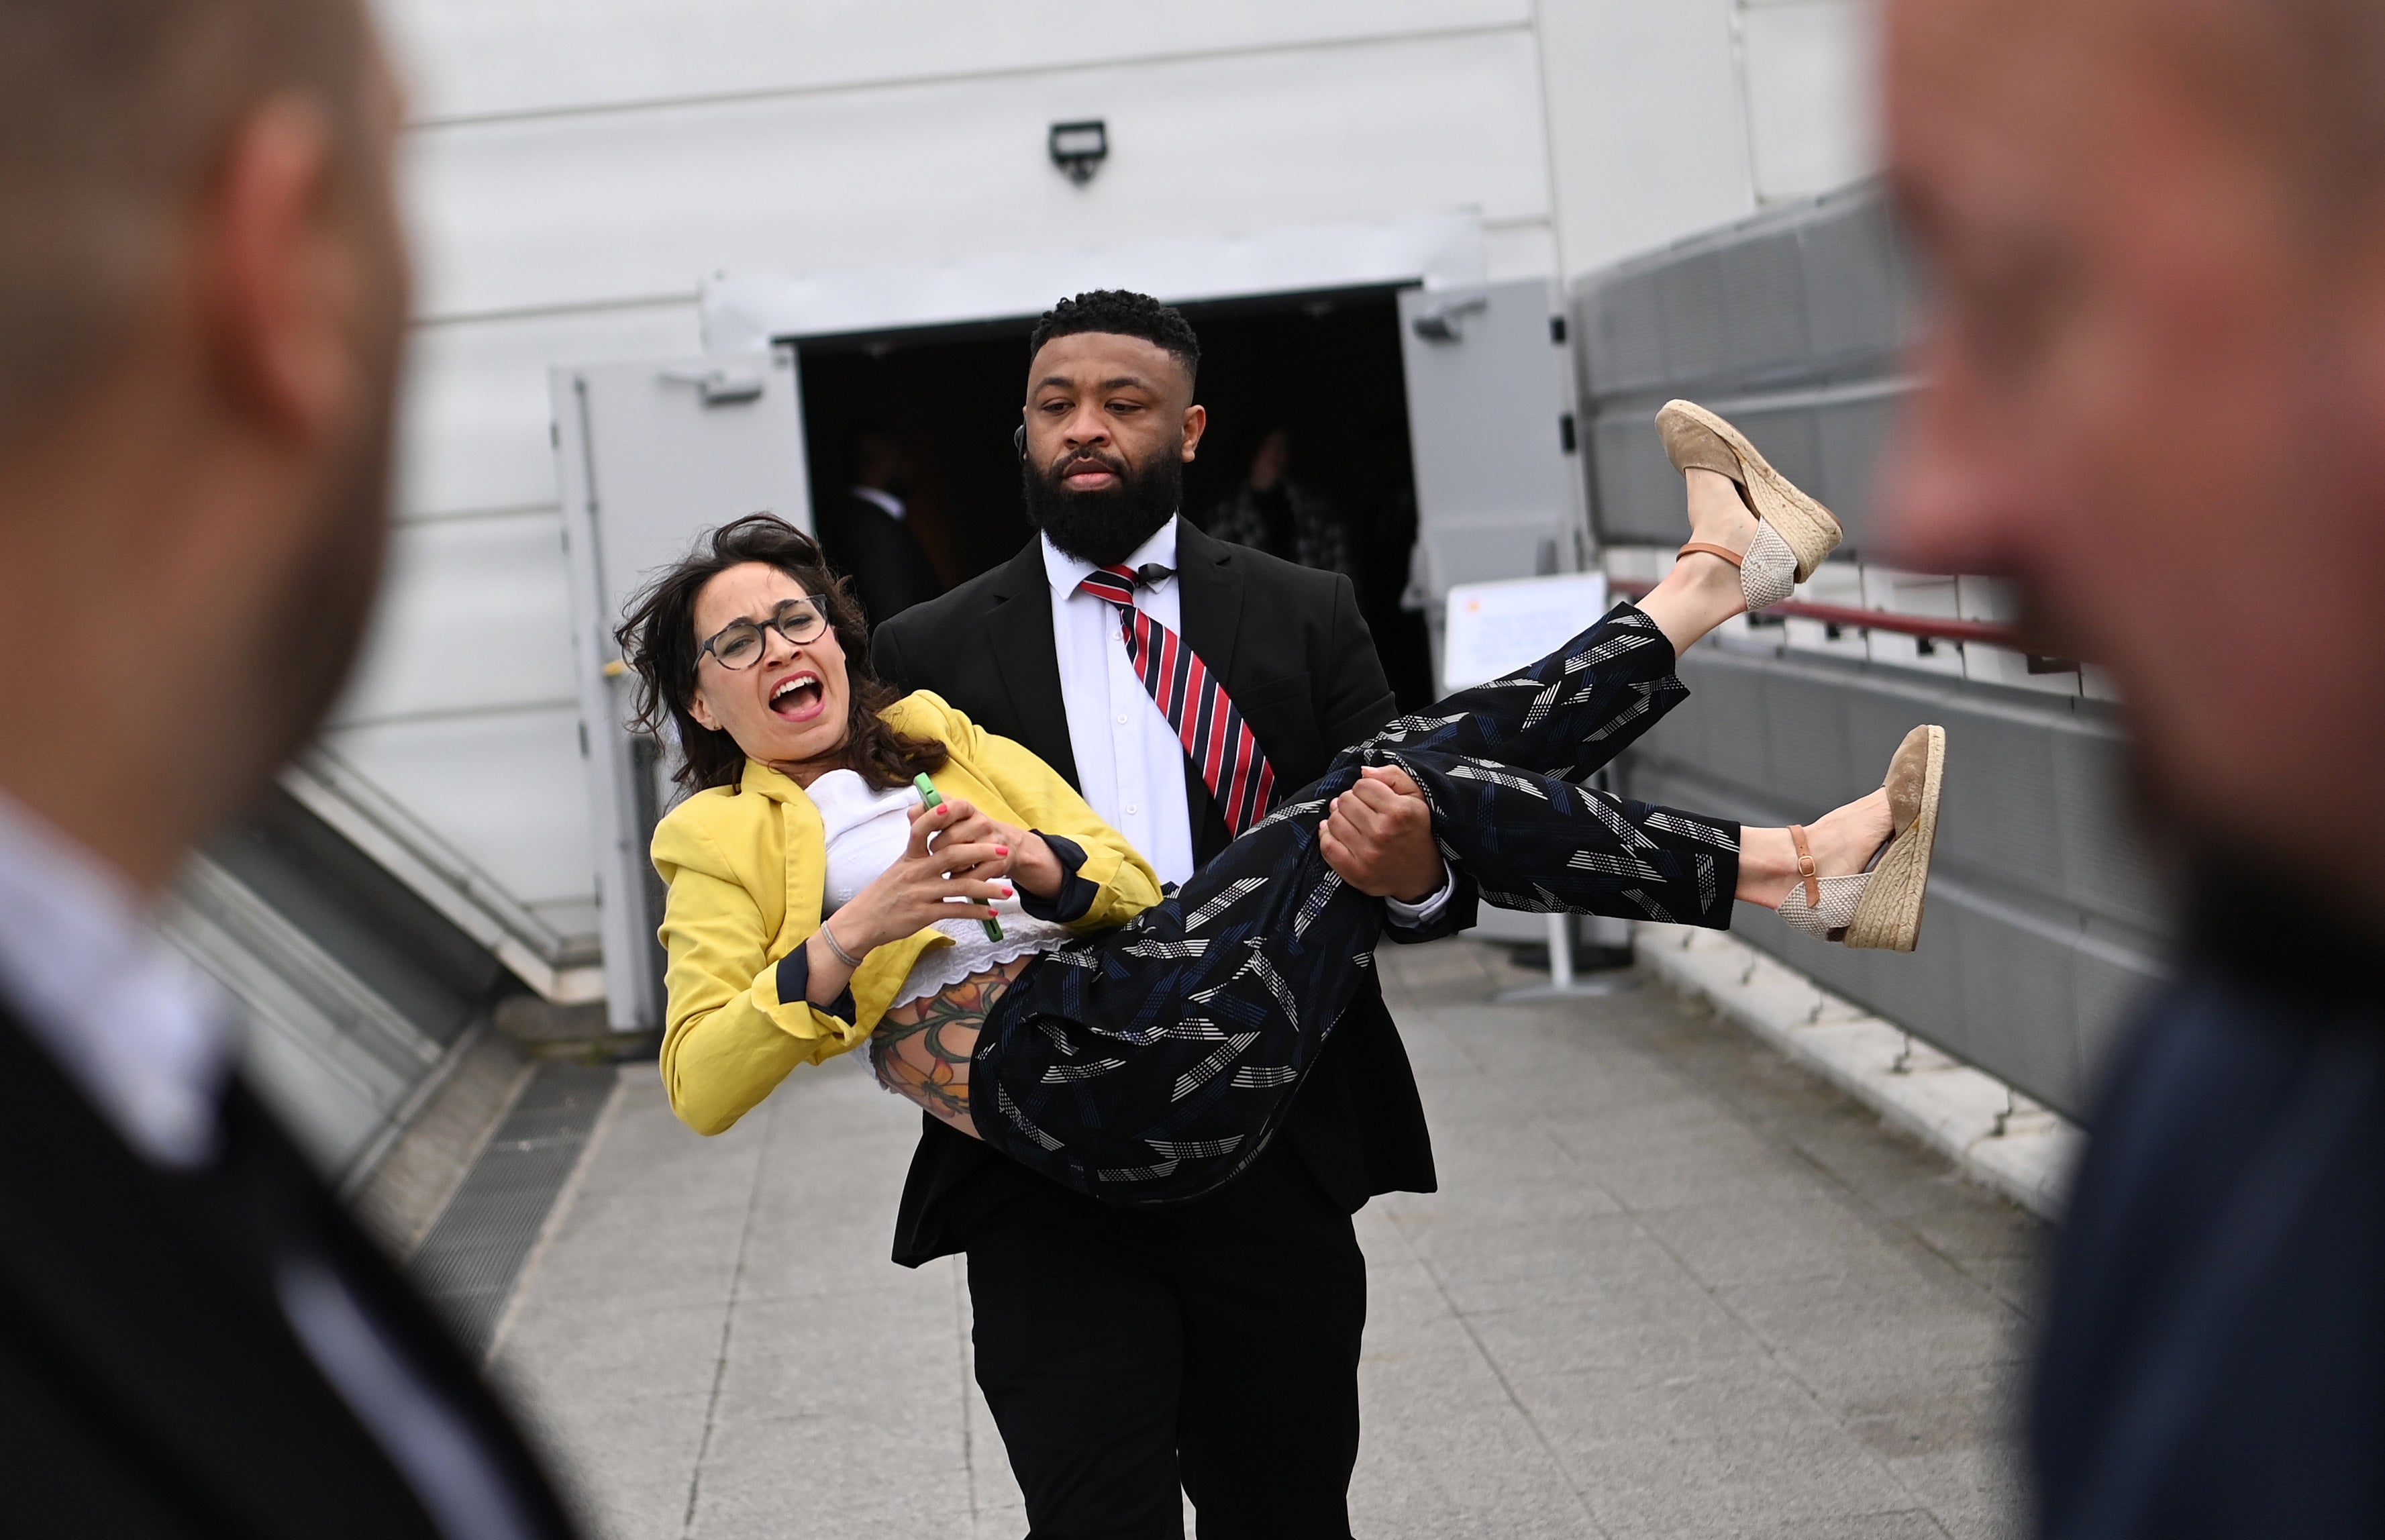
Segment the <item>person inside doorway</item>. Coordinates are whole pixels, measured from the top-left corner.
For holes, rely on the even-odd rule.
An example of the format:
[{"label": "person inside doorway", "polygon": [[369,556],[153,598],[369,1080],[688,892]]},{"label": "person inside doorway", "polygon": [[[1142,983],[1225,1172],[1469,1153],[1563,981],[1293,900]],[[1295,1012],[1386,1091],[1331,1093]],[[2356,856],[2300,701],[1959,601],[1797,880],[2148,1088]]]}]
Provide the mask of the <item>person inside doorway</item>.
[{"label": "person inside doorway", "polygon": [[884,427],[872,424],[854,435],[849,450],[852,482],[843,497],[830,498],[818,512],[818,538],[832,565],[850,579],[869,625],[874,626],[943,592],[943,583],[910,525],[908,499],[913,477],[910,457],[900,436]]},{"label": "person inside doorway", "polygon": [[1257,550],[1311,570],[1356,576],[1346,529],[1331,504],[1292,477],[1293,435],[1280,423],[1264,432],[1242,483],[1201,521],[1204,531],[1217,539]]}]

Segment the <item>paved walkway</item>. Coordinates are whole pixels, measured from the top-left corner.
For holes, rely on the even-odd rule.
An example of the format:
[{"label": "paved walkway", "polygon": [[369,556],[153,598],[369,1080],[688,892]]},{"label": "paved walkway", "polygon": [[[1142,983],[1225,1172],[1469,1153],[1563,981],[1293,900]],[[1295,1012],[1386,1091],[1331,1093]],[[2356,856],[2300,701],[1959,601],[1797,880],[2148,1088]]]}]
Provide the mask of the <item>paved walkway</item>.
[{"label": "paved walkway", "polygon": [[[1361,1383],[1367,1434],[1352,1496],[1358,1536],[1760,1536],[1779,1540],[1872,1540],[2018,1534],[2010,1424],[2042,1228],[1739,1033],[1653,985],[1611,1000],[1525,1008],[1482,1003],[1514,976],[1496,952],[1455,941],[1382,954],[1385,977],[1432,1116],[1443,1191],[1380,1200],[1359,1216],[1373,1297]],[[1018,1537],[1026,1526],[999,1439],[970,1379],[967,1289],[956,1259],[908,1272],[886,1261],[891,1221],[918,1118],[847,1062],[797,1076],[727,1136],[701,1141],[670,1118],[649,1065],[629,1070],[499,1331],[497,1363],[543,1425],[598,1534],[622,1537]]]}]

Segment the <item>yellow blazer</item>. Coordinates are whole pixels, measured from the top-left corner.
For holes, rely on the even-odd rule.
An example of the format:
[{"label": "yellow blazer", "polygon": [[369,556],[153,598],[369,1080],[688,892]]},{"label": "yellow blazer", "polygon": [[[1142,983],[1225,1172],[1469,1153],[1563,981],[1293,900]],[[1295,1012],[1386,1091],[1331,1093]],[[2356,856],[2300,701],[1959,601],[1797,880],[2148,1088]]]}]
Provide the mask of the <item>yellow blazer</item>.
[{"label": "yellow blazer", "polygon": [[[669,893],[659,936],[668,954],[667,1030],[659,1065],[676,1115],[701,1134],[718,1134],[763,1099],[796,1065],[819,1062],[865,1043],[923,950],[953,943],[933,926],[869,952],[851,982],[857,1015],[850,1022],[804,1000],[779,1000],[775,964],[808,938],[820,923],[826,863],[824,827],[816,807],[792,779],[749,758],[738,788],[712,788],[686,798],[659,821],[650,855]],[[1088,912],[1070,927],[1085,933],[1117,927],[1159,900],[1158,880],[1150,865],[1043,760],[1012,740],[983,731],[934,694],[918,691],[886,709],[884,719],[903,732],[943,742],[951,757],[930,779],[948,800],[967,800],[999,820],[1065,836],[1083,847],[1087,857],[1078,875],[1101,889]]]}]

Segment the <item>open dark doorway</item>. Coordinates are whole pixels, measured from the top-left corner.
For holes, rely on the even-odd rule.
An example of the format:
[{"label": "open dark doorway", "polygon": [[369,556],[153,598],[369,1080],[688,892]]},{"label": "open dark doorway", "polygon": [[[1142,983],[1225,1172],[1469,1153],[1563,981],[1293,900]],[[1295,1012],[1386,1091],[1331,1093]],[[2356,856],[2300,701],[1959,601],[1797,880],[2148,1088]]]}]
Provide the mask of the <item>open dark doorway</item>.
[{"label": "open dark doorway", "polygon": [[[1186,513],[1206,528],[1239,499],[1234,526],[1282,534],[1285,496],[1244,493],[1265,447],[1259,481],[1294,487],[1308,520],[1327,519],[1343,533],[1344,559],[1391,681],[1405,707],[1430,699],[1430,647],[1421,616],[1400,608],[1417,526],[1395,290],[1253,298],[1183,307],[1204,344],[1199,397],[1210,414],[1208,436],[1186,480]],[[854,481],[859,444],[871,432],[899,437],[907,461],[906,520],[946,585],[961,582],[1010,558],[1032,533],[1022,514],[1012,434],[1018,424],[1031,319],[1021,319],[958,328],[801,342],[805,425],[814,507],[844,495]]]}]

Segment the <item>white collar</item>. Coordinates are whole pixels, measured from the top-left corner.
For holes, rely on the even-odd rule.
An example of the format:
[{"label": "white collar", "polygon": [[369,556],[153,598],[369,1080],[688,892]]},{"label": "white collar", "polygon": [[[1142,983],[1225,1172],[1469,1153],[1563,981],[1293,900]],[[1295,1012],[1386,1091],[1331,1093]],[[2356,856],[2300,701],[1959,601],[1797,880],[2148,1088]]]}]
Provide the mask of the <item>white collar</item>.
[{"label": "white collar", "polygon": [[873,504],[899,521],[906,518],[907,505],[904,500],[880,488],[856,484],[849,489],[852,495]]},{"label": "white collar", "polygon": [[[1059,550],[1045,534],[1040,537],[1047,580],[1055,592],[1064,600],[1074,595],[1084,578],[1095,570],[1094,564]],[[1172,517],[1119,564],[1133,570],[1155,562],[1174,570],[1177,567],[1179,519]]]},{"label": "white collar", "polygon": [[133,890],[118,873],[0,793],[0,987],[26,1028],[131,1145],[158,1164],[181,1168],[204,1163],[215,1149],[220,1097],[237,1049],[229,1012],[196,970],[161,938]]}]

